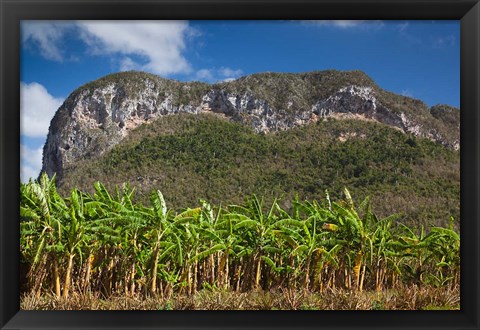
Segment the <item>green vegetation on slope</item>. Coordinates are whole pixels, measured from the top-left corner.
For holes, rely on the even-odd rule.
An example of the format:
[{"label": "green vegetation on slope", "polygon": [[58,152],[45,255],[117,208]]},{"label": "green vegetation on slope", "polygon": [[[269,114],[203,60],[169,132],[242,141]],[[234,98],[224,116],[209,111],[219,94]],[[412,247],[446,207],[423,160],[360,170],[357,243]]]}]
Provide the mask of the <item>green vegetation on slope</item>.
[{"label": "green vegetation on slope", "polygon": [[212,115],[188,115],[184,114],[164,117],[148,125],[143,125],[130,133],[128,137],[99,159],[77,163],[74,168],[66,169],[65,178],[60,184],[60,193],[67,194],[72,187],[90,191],[95,181],[105,182],[109,189],[126,181],[137,188],[137,199],[146,204],[151,190],[158,189],[165,193],[168,204],[175,208],[182,208],[197,204],[200,198],[216,203],[240,203],[253,193],[264,196],[268,203],[279,197],[282,206],[291,207],[290,202],[297,194],[300,199],[319,199],[327,188],[334,196],[346,186],[359,198],[371,196],[375,210],[381,217],[400,212],[402,222],[418,225],[446,225],[450,216],[459,219],[460,197],[459,153],[442,147],[425,139],[419,139],[382,124],[356,120],[337,120],[331,119],[273,134],[258,135],[248,128]]}]

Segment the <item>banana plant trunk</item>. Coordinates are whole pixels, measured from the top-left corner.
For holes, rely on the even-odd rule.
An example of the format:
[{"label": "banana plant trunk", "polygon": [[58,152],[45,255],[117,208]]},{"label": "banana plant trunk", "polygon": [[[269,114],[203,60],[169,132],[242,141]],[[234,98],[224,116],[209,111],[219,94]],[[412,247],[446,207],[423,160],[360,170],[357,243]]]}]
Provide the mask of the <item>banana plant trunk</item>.
[{"label": "banana plant trunk", "polygon": [[228,275],[229,277],[228,270],[228,258],[229,250],[227,249],[228,250],[224,251],[220,261],[219,270],[220,274],[223,270],[223,274],[221,274],[221,285],[225,288],[227,288],[228,284]]},{"label": "banana plant trunk", "polygon": [[211,285],[215,285],[215,264],[214,255],[212,254],[210,254],[209,259],[210,272],[211,272],[210,276],[211,280]]},{"label": "banana plant trunk", "polygon": [[84,285],[84,289],[87,289],[90,285],[90,281],[92,265],[93,264],[94,256],[93,254],[90,254],[87,261],[87,267],[85,277]]},{"label": "banana plant trunk", "polygon": [[378,259],[376,267],[375,285],[376,290],[377,292],[381,291],[381,284],[380,280],[381,276],[381,263],[380,259]]},{"label": "banana plant trunk", "polygon": [[240,290],[241,277],[242,267],[241,263],[240,263],[235,273],[236,284],[235,285],[235,291],[240,291]]},{"label": "banana plant trunk", "polygon": [[364,262],[362,269],[361,277],[360,282],[359,291],[362,292],[363,290],[363,286],[365,277],[366,267],[366,262]]},{"label": "banana plant trunk", "polygon": [[255,283],[255,288],[259,288],[260,281],[261,275],[261,254],[259,254],[257,264],[256,270]]},{"label": "banana plant trunk", "polygon": [[150,291],[152,295],[155,295],[156,294],[156,290],[157,282],[156,283],[157,275],[158,260],[159,254],[159,248],[157,247],[155,251],[152,272],[151,286]]},{"label": "banana plant trunk", "polygon": [[310,279],[309,281],[310,265],[311,259],[311,255],[309,254],[306,261],[305,276],[304,283],[304,287],[305,291],[308,291],[309,285]]},{"label": "banana plant trunk", "polygon": [[64,298],[68,298],[70,288],[71,276],[72,271],[73,267],[73,263],[74,255],[72,252],[69,256],[67,268],[65,276],[64,284],[63,297]]},{"label": "banana plant trunk", "polygon": [[358,251],[355,260],[354,270],[355,280],[355,287],[359,292],[360,290],[360,273],[362,265],[362,252],[360,251]]},{"label": "banana plant trunk", "polygon": [[133,298],[135,291],[135,282],[136,268],[136,264],[137,263],[133,262],[131,267],[130,280],[130,296],[132,296]]},{"label": "banana plant trunk", "polygon": [[198,271],[198,263],[199,262],[195,261],[194,268],[193,289],[193,293],[196,293],[197,291]]},{"label": "banana plant trunk", "polygon": [[54,269],[54,281],[55,293],[57,298],[61,297],[60,277],[59,274],[59,272],[58,261],[55,255],[53,259]]}]

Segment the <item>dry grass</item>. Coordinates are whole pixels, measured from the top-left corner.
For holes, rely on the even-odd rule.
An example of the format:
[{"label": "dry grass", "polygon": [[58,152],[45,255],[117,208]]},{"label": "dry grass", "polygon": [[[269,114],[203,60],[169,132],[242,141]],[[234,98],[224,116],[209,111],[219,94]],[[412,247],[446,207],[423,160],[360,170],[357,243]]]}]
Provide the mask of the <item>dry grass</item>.
[{"label": "dry grass", "polygon": [[326,291],[322,293],[284,289],[273,291],[252,291],[244,293],[215,290],[202,290],[191,296],[185,295],[175,295],[169,298],[152,297],[143,299],[120,296],[114,296],[106,300],[91,293],[81,294],[74,294],[67,299],[57,298],[53,295],[44,295],[38,298],[31,294],[21,297],[21,310],[28,310],[413,310],[460,309],[460,293],[459,286],[454,289],[410,286],[392,290],[387,290],[380,292],[353,292],[344,290]]}]

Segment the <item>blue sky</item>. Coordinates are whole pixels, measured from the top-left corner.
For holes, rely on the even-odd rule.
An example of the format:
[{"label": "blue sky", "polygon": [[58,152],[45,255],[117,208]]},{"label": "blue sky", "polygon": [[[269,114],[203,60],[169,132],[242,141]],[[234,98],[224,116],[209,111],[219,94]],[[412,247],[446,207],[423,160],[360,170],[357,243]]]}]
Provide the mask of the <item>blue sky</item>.
[{"label": "blue sky", "polygon": [[41,167],[42,151],[51,118],[67,96],[80,85],[114,72],[129,70],[142,70],[170,78],[185,81],[196,80],[214,82],[233,79],[256,72],[301,72],[330,69],[364,71],[386,90],[420,99],[429,105],[442,103],[460,107],[460,21],[142,21],[22,21],[21,29],[21,181],[37,177]]}]

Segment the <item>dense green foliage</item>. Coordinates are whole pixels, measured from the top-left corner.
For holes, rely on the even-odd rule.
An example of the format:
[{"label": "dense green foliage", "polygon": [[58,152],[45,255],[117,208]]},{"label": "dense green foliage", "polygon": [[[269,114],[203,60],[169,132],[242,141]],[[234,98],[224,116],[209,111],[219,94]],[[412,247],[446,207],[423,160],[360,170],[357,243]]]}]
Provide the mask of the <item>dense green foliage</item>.
[{"label": "dense green foliage", "polygon": [[459,220],[460,194],[459,152],[449,150],[426,139],[419,139],[382,124],[356,120],[337,120],[331,119],[273,134],[258,135],[248,128],[212,115],[178,115],[164,117],[151,124],[144,125],[131,132],[128,137],[99,159],[76,163],[74,168],[66,169],[65,176],[59,187],[61,194],[68,194],[73,187],[92,192],[93,183],[98,180],[105,183],[109,190],[126,181],[137,188],[137,201],[148,203],[150,191],[158,189],[165,193],[168,204],[175,208],[182,208],[196,204],[200,198],[216,203],[240,203],[247,197],[255,193],[264,196],[268,203],[279,197],[282,207],[291,207],[290,201],[297,196],[301,199],[317,199],[322,197],[325,189],[332,191],[333,197],[346,186],[359,198],[371,196],[375,210],[381,217],[398,212],[403,223],[446,226],[451,215]]},{"label": "dense green foliage", "polygon": [[57,192],[54,181],[43,175],[39,181],[21,185],[20,223],[21,229],[20,251],[22,264],[27,271],[22,281],[23,291],[38,294],[53,292],[58,296],[69,297],[69,292],[100,292],[107,297],[113,294],[124,294],[132,296],[169,295],[175,292],[193,294],[202,288],[214,287],[237,291],[247,291],[260,288],[267,290],[284,287],[314,291],[339,288],[358,291],[367,290],[381,290],[410,284],[457,287],[459,281],[460,261],[460,237],[451,224],[447,227],[431,227],[427,233],[423,228],[411,228],[396,221],[394,216],[379,218],[373,213],[368,198],[356,206],[347,188],[341,200],[332,200],[328,193],[322,201],[291,201],[291,208],[286,210],[275,201],[268,205],[254,195],[242,204],[216,208],[205,201],[200,201],[200,206],[177,211],[168,208],[160,191],[152,191],[148,206],[132,203],[134,191],[126,185],[112,193],[99,183],[95,183],[95,194],[90,194],[73,189],[65,200]]}]

